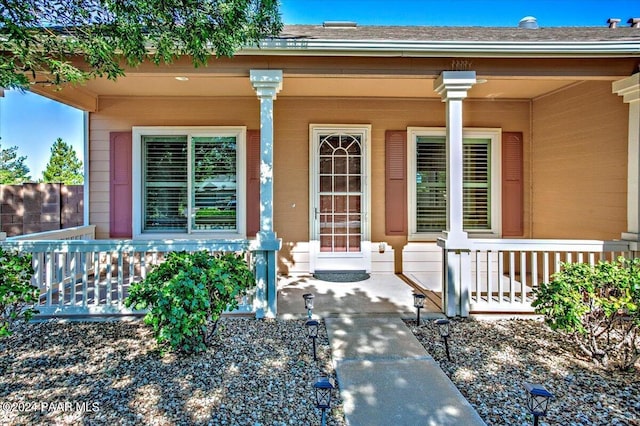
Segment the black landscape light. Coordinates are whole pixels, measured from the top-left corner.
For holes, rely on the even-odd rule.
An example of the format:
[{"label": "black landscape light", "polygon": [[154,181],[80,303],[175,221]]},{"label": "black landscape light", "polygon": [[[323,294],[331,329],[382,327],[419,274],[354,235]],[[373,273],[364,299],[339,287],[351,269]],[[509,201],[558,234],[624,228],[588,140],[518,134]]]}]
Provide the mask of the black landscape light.
[{"label": "black landscape light", "polygon": [[315,296],[311,293],[305,293],[307,294],[303,294],[303,297],[305,305],[305,309],[307,310],[308,318],[311,319],[312,313],[312,311],[314,307],[314,298]]},{"label": "black landscape light", "polygon": [[447,358],[450,362],[450,355],[448,343],[448,339],[450,334],[450,321],[447,319],[438,319],[433,322],[436,324],[439,333],[443,341],[444,341]]},{"label": "black landscape light", "polygon": [[322,410],[322,414],[321,423],[323,426],[326,425],[326,410],[331,408],[331,403],[332,391],[335,387],[335,382],[333,378],[325,377],[319,377],[314,384],[315,395],[316,401],[316,408]]},{"label": "black landscape light", "polygon": [[534,426],[538,426],[539,417],[543,417],[547,415],[548,406],[550,401],[554,396],[541,384],[533,384],[524,382],[524,386],[527,392],[527,407],[534,417]]},{"label": "black landscape light", "polygon": [[308,336],[313,342],[313,352],[314,360],[317,360],[316,349],[316,340],[318,336],[318,325],[319,325],[318,321],[314,320],[308,320],[305,325],[307,326]]},{"label": "black landscape light", "polygon": [[420,323],[420,309],[424,308],[425,295],[418,293],[413,293],[413,300],[414,306],[417,310],[417,324],[419,327]]}]

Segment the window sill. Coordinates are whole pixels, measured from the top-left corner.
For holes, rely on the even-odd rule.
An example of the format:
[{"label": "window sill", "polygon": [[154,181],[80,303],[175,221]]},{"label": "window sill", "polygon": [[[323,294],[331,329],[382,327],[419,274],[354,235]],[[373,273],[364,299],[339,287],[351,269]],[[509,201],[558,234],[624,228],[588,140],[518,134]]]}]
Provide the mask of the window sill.
[{"label": "window sill", "polygon": [[[439,239],[445,238],[445,233],[426,233],[424,234],[412,234],[407,237],[408,242],[435,242]],[[500,234],[490,231],[485,232],[468,232],[468,239],[482,238],[491,239],[491,238],[498,239],[503,238]]]},{"label": "window sill", "polygon": [[133,239],[136,240],[242,240],[246,239],[246,236],[238,233],[214,232],[198,231],[191,234],[181,233],[145,233],[134,235]]}]

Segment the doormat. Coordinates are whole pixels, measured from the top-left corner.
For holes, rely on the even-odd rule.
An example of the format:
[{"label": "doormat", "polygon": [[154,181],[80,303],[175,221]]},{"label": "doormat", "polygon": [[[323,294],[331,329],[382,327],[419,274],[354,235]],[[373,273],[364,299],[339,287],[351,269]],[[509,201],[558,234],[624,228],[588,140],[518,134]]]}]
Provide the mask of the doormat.
[{"label": "doormat", "polygon": [[330,282],[356,282],[366,280],[370,277],[370,274],[363,271],[316,271],[313,276],[315,278],[319,280]]}]

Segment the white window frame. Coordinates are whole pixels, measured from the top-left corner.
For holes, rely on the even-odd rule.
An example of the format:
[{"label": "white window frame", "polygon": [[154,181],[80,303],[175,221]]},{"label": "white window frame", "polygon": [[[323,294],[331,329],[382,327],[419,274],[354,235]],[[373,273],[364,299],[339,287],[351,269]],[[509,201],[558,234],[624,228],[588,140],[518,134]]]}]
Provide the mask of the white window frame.
[{"label": "white window frame", "polygon": [[[133,239],[163,239],[168,238],[191,239],[242,239],[246,238],[246,126],[237,126],[134,126],[132,130],[132,197]],[[143,163],[142,140],[143,136],[187,136],[189,143],[193,137],[236,137],[237,144],[236,167],[236,218],[237,230],[228,232],[217,232],[196,231],[192,230],[190,221],[187,221],[187,232],[163,232],[143,233]],[[188,165],[192,164],[192,150],[188,150]],[[192,177],[189,173],[188,188],[192,186]]]},{"label": "white window frame", "polygon": [[[490,179],[491,197],[491,228],[485,231],[475,230],[469,231],[469,236],[486,238],[491,237],[500,237],[502,226],[501,161],[502,128],[463,128],[463,139],[470,138],[490,139],[491,149],[491,175]],[[422,136],[431,137],[446,137],[446,129],[442,127],[409,127],[407,131],[408,135],[407,151],[408,165],[408,191],[407,198],[408,202],[409,226],[408,241],[434,241],[443,236],[443,232],[417,232],[416,203],[416,191],[417,161],[416,157],[417,147],[417,138]]]}]

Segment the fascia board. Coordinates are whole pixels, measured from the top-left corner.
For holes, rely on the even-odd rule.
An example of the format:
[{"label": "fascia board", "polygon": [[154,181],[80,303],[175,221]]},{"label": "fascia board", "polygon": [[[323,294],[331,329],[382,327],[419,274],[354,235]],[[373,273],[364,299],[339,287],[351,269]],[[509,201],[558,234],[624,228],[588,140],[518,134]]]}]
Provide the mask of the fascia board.
[{"label": "fascia board", "polygon": [[368,40],[275,39],[262,41],[258,47],[246,47],[235,53],[242,55],[301,55],[372,56],[442,57],[471,55],[482,57],[543,57],[548,56],[583,57],[624,57],[640,55],[640,41],[605,41],[583,42],[540,42],[454,41],[374,41]]}]

